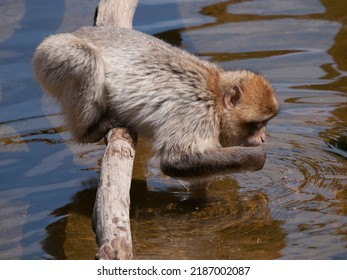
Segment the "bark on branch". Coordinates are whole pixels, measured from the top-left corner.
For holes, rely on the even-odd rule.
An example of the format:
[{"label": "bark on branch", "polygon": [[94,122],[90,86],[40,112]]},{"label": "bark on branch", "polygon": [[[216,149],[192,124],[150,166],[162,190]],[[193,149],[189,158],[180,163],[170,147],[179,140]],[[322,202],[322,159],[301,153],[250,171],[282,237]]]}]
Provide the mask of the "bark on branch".
[{"label": "bark on branch", "polygon": [[132,136],[126,128],[113,128],[107,135],[108,143],[102,161],[100,173],[100,181],[97,191],[93,214],[93,228],[96,234],[99,250],[96,259],[132,259],[133,255],[129,213],[130,207],[130,189],[135,151],[136,137]]},{"label": "bark on branch", "polygon": [[[95,232],[99,250],[96,256],[97,259],[132,259],[133,255],[129,213],[130,209],[130,189],[135,152],[136,136],[132,135],[130,131],[125,128],[113,128],[107,135],[107,146],[102,161],[100,173],[100,181],[97,191],[93,214],[93,228]],[[138,0],[100,0],[96,13],[95,22],[95,26],[110,26],[126,28],[132,28],[132,22]]]},{"label": "bark on branch", "polygon": [[97,10],[95,22],[94,24],[97,26],[112,26],[126,28],[132,28],[132,23],[138,0],[100,0]]}]

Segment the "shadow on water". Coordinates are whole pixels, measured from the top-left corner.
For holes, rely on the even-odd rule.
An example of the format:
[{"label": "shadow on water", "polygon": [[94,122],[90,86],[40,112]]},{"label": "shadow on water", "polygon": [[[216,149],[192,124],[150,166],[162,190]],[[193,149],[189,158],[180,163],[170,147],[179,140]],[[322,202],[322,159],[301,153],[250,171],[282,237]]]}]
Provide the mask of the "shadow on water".
[{"label": "shadow on water", "polygon": [[[162,2],[143,0],[136,13],[135,28],[151,33],[174,45],[183,47],[206,59],[216,62],[226,69],[245,68],[261,72],[270,79],[277,91],[281,104],[281,113],[269,123],[267,147],[267,162],[263,170],[254,173],[240,174],[202,184],[189,185],[160,176],[156,167],[151,165],[149,143],[141,140],[137,148],[131,192],[131,221],[135,258],[143,259],[347,259],[347,117],[346,98],[347,90],[346,21],[347,7],[338,0],[287,1],[283,0],[243,1],[181,1],[167,0]],[[91,24],[96,0],[75,0],[53,5],[45,1],[37,1],[34,6],[22,1],[3,0],[0,9],[6,12],[8,24],[0,35],[0,177],[0,219],[7,222],[0,225],[0,259],[93,259],[96,252],[95,237],[91,227],[91,217],[98,178],[97,173],[104,148],[103,143],[82,146],[73,144],[59,111],[52,101],[41,97],[42,93],[32,77],[30,62],[32,52],[41,39],[50,33],[72,30],[78,26]],[[25,95],[29,100],[20,99]]]}]

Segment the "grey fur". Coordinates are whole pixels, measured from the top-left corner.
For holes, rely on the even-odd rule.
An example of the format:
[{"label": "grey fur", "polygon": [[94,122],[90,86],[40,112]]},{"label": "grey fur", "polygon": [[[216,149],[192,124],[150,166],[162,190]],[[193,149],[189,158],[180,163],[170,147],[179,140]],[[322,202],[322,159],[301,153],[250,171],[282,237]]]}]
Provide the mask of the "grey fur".
[{"label": "grey fur", "polygon": [[[205,152],[214,150],[221,154],[221,120],[224,109],[220,107],[222,96],[219,91],[224,87],[216,82],[230,78],[229,84],[239,84],[243,76],[256,75],[247,71],[225,72],[215,65],[194,56],[153,37],[133,30],[111,27],[86,27],[72,33],[53,35],[47,38],[38,46],[33,59],[34,71],[37,79],[45,90],[59,101],[66,116],[68,125],[75,139],[80,142],[92,142],[100,140],[113,126],[125,126],[136,132],[153,139],[153,149],[162,158],[162,169],[167,173],[174,175],[181,173],[185,177],[190,172],[198,174],[198,170],[193,172],[202,162],[208,166],[209,159],[213,154]],[[248,161],[258,162],[257,158],[263,158],[252,169],[260,169],[264,163],[263,151],[260,147],[250,155],[241,156],[243,160],[232,161],[231,157],[215,156],[225,162],[219,166],[213,161],[214,169],[235,170],[235,164],[240,168]],[[234,139],[239,136],[227,131],[229,144],[240,143]],[[172,165],[179,166],[179,162],[185,162],[178,172]],[[233,114],[225,118],[233,120]],[[190,168],[183,167],[186,165],[196,165]],[[223,130],[229,130],[224,124]],[[229,149],[224,152],[232,153]],[[215,81],[211,82],[211,76]],[[173,167],[176,171],[172,172]]]}]

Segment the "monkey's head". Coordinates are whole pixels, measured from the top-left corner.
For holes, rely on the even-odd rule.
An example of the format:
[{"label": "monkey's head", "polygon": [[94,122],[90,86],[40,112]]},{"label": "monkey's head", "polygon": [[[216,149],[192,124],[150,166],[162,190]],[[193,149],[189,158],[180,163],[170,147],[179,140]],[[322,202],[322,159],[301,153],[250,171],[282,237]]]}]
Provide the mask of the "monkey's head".
[{"label": "monkey's head", "polygon": [[220,121],[220,142],[223,147],[232,146],[258,146],[263,144],[265,140],[265,133],[266,125],[270,119],[274,117],[279,112],[279,106],[275,92],[269,82],[261,75],[244,70],[238,71],[230,71],[222,73],[220,79],[219,95],[220,105]]}]

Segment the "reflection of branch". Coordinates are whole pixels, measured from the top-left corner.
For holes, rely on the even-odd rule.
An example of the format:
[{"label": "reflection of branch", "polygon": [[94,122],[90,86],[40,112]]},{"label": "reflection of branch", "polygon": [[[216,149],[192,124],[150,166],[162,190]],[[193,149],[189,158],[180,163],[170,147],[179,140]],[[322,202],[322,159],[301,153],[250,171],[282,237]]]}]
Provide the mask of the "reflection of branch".
[{"label": "reflection of branch", "polygon": [[108,133],[107,138],[108,142],[102,162],[100,174],[100,180],[96,195],[93,217],[93,226],[96,233],[99,250],[97,257],[99,259],[132,259],[133,255],[129,213],[130,205],[130,189],[135,151],[135,137],[132,137],[127,129],[123,128],[114,128]]},{"label": "reflection of branch", "polygon": [[227,23],[232,23],[245,22],[265,20],[273,20],[286,18],[291,19],[322,19],[323,15],[319,13],[304,14],[300,15],[284,14],[267,15],[249,14],[242,14],[232,13],[232,11],[228,10],[228,6],[242,2],[243,1],[237,0],[230,0],[226,1],[220,2],[204,6],[199,13],[205,16],[212,17],[217,21],[202,24],[197,26],[185,27],[183,31],[190,31],[203,29],[226,24]]}]

